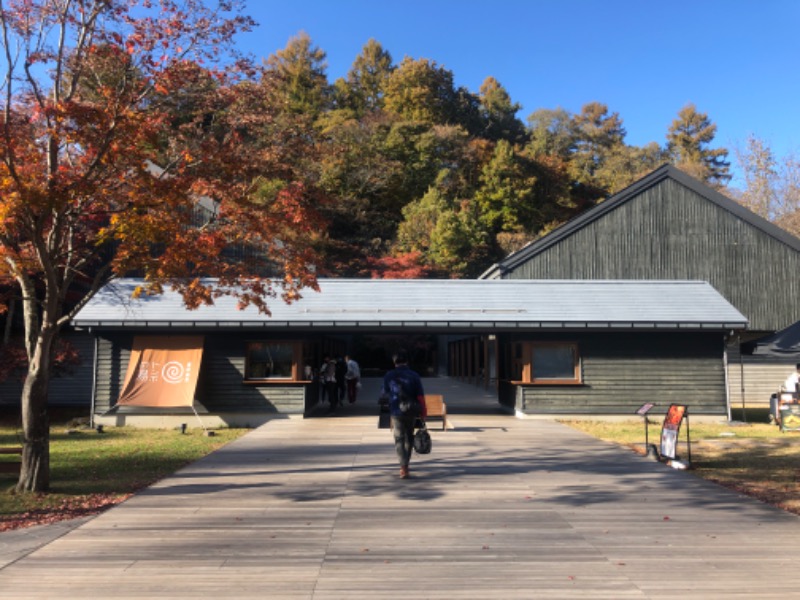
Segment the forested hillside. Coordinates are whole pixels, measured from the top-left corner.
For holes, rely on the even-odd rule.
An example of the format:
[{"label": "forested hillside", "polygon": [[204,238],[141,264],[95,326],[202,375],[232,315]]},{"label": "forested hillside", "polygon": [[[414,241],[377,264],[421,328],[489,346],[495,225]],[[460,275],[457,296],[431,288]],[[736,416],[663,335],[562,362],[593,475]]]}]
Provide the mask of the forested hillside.
[{"label": "forested hillside", "polygon": [[326,75],[326,53],[302,33],[265,61],[264,88],[270,90],[276,125],[303,137],[315,148],[303,165],[304,175],[322,191],[319,209],[328,224],[320,239],[321,273],[330,276],[413,277],[475,277],[492,263],[623,188],[667,161],[720,190],[731,178],[727,149],[714,147],[715,124],[692,104],[680,107],[662,142],[640,147],[627,144],[623,117],[599,101],[588,101],[577,114],[554,106],[536,109],[523,121],[517,116],[520,108],[501,83],[489,75],[477,91],[454,86],[454,74],[430,58],[396,60],[378,41],[369,40],[344,78],[331,82]]}]

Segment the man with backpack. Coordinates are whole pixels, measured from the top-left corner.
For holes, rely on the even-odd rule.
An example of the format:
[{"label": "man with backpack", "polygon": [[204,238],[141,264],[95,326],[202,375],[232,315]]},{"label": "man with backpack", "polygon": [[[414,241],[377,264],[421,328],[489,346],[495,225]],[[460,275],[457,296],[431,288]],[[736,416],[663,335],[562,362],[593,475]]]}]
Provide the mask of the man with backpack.
[{"label": "man with backpack", "polygon": [[424,420],[427,415],[423,388],[420,376],[408,366],[408,357],[405,351],[401,350],[394,355],[393,360],[395,368],[386,374],[383,382],[382,397],[388,399],[391,422],[395,445],[400,465],[400,477],[404,479],[409,477],[409,463],[413,448],[413,443],[415,423],[419,419]]}]

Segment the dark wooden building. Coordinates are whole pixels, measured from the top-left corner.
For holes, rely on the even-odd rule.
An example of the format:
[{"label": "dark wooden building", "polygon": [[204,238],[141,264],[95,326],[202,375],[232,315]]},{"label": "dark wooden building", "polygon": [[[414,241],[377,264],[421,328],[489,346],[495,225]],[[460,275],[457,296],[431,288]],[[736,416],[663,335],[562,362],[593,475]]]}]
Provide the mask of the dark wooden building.
[{"label": "dark wooden building", "polygon": [[[740,341],[747,341],[782,329],[800,320],[800,240],[674,167],[667,165],[658,169],[604,202],[523,248],[487,270],[481,277],[486,279],[690,280],[706,280],[749,320],[749,329]],[[748,395],[747,402],[763,402],[782,380],[786,366],[739,357],[739,343],[729,345],[730,385],[734,396]],[[751,382],[746,392],[744,382]]]},{"label": "dark wooden building", "polygon": [[[656,399],[661,405],[693,399],[693,414],[728,415],[724,346],[730,332],[746,328],[746,319],[706,282],[602,281],[358,280],[323,280],[318,293],[309,291],[302,300],[289,305],[276,302],[269,317],[251,309],[237,310],[235,300],[227,297],[193,311],[185,310],[177,293],[131,300],[136,281],[123,279],[102,290],[75,318],[74,325],[97,339],[95,383],[92,393],[95,420],[110,424],[147,423],[190,412],[118,405],[137,348],[154,347],[174,337],[190,337],[202,354],[193,407],[207,418],[230,424],[256,424],[280,414],[305,415],[314,410],[320,396],[317,381],[308,372],[327,355],[343,354],[357,335],[383,336],[387,344],[402,343],[403,336],[426,334],[439,348],[428,356],[443,355],[447,374],[497,391],[498,402],[509,411],[528,414],[632,414],[642,403]],[[158,378],[170,359],[162,359],[160,365],[150,364],[145,376]]]},{"label": "dark wooden building", "polygon": [[800,240],[674,167],[665,165],[621,192],[508,257],[485,272],[481,278],[521,279],[654,280],[706,280],[748,318],[751,338],[782,329],[800,320]]}]

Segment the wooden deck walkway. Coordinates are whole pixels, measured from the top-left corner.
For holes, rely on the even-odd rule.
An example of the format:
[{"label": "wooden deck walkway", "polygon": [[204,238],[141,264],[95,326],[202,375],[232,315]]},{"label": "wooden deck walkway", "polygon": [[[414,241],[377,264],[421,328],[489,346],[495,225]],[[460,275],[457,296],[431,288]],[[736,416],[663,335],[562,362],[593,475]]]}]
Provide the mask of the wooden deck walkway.
[{"label": "wooden deck walkway", "polygon": [[458,385],[444,379],[445,393],[455,430],[433,431],[433,454],[414,458],[411,479],[400,480],[389,432],[379,428],[370,396],[332,417],[275,420],[19,560],[0,569],[0,597],[7,599],[113,598],[364,599],[430,598],[435,599],[682,598],[796,598],[800,585],[800,519],[696,478],[689,472],[676,471],[547,420],[520,419],[486,410],[481,414],[459,414]]}]

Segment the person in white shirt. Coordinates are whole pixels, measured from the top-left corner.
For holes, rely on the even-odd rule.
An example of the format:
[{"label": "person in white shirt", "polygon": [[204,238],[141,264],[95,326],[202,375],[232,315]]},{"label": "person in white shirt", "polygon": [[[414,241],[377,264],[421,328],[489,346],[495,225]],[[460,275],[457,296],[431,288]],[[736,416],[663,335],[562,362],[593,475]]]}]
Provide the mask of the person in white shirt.
[{"label": "person in white shirt", "polygon": [[780,390],[779,394],[773,394],[770,400],[770,421],[779,422],[779,404],[788,403],[793,401],[797,398],[798,386],[800,382],[800,363],[798,363],[795,370],[786,378]]},{"label": "person in white shirt", "polygon": [[797,387],[800,380],[800,364],[796,364],[796,370],[789,375],[784,382],[782,390],[784,397],[790,396],[784,399],[792,399],[790,395],[794,395],[798,391]]},{"label": "person in white shirt", "polygon": [[345,361],[347,369],[345,376],[347,387],[347,391],[348,399],[350,404],[355,403],[359,386],[360,378],[360,368],[357,362],[350,356],[346,354]]}]

